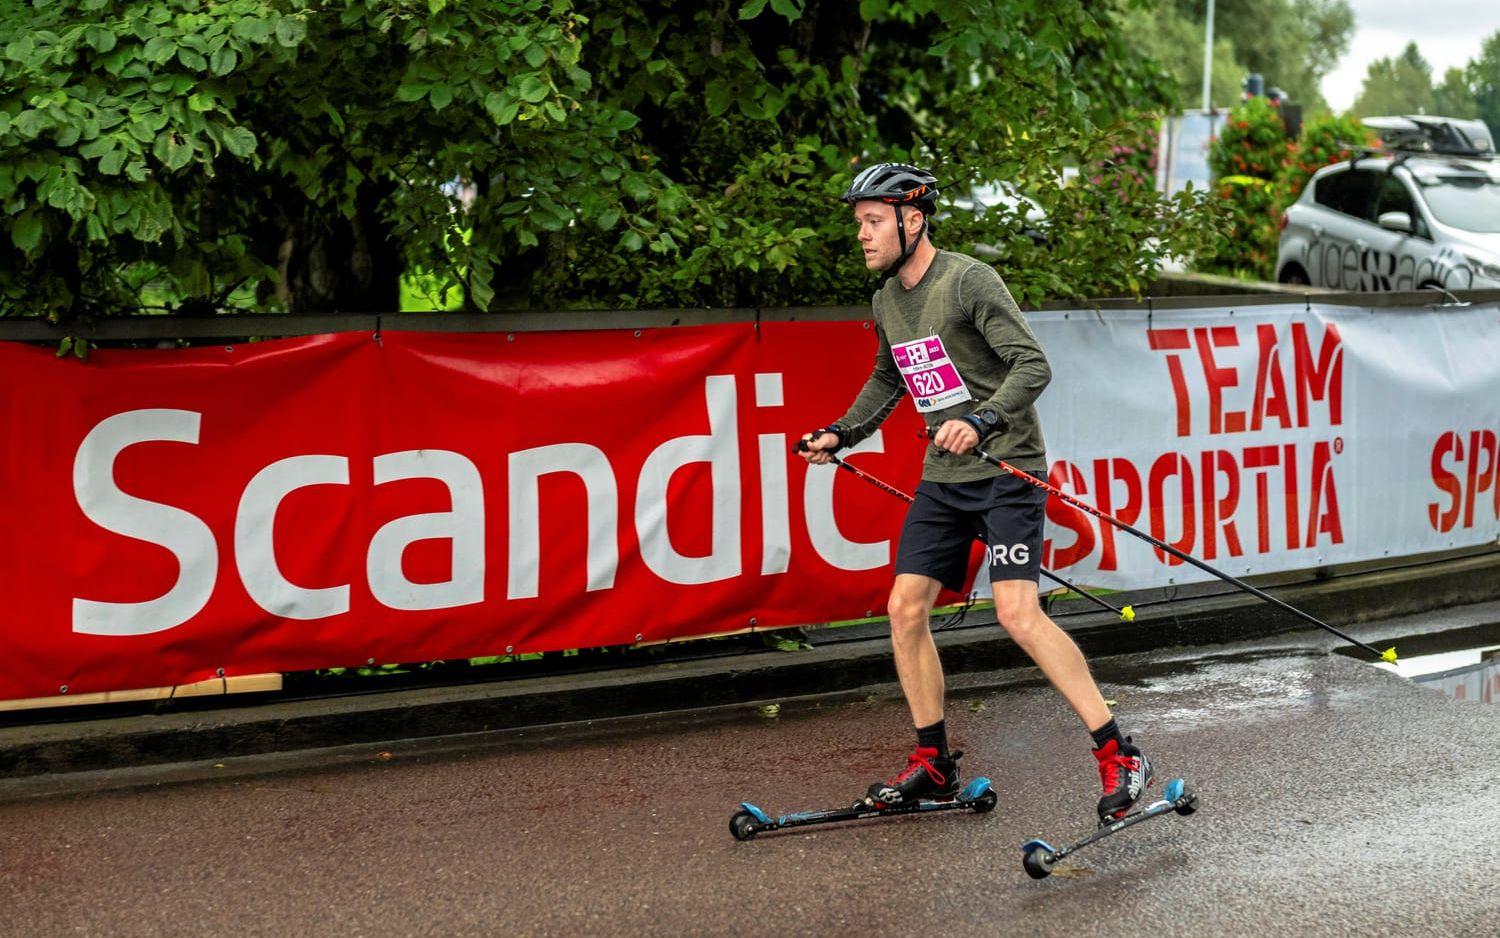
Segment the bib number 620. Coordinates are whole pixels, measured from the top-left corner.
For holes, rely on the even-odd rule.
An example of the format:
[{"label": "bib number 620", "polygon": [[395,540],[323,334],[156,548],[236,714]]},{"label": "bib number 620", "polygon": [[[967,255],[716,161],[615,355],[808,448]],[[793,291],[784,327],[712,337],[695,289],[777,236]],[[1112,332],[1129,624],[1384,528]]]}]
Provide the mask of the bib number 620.
[{"label": "bib number 620", "polygon": [[947,388],[940,373],[936,371],[929,371],[916,373],[909,376],[914,389],[920,396],[932,396],[940,393]]}]

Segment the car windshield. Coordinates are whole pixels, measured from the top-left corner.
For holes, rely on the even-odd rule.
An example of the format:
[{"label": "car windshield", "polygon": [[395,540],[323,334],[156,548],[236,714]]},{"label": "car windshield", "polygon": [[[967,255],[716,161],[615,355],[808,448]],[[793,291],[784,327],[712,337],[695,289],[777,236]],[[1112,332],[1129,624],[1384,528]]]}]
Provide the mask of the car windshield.
[{"label": "car windshield", "polygon": [[1481,233],[1500,233],[1500,183],[1488,177],[1474,174],[1440,176],[1422,181],[1424,195],[1433,215],[1444,224],[1467,231]]}]

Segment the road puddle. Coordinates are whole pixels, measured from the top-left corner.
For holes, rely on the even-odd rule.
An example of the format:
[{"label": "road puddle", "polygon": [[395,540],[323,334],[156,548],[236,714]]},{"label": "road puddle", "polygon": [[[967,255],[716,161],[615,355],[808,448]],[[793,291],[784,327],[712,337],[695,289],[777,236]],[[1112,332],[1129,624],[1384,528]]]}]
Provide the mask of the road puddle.
[{"label": "road puddle", "polygon": [[1376,664],[1416,683],[1440,690],[1453,700],[1481,701],[1487,703],[1500,702],[1500,642],[1458,649],[1438,651],[1398,660],[1394,665],[1382,662]]}]

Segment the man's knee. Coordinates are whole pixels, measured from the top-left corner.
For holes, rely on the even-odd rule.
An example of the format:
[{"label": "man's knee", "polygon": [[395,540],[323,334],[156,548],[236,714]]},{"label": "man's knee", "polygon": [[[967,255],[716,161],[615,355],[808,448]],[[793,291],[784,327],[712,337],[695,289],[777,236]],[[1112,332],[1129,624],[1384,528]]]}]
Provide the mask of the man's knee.
[{"label": "man's knee", "polygon": [[887,610],[893,625],[898,621],[903,623],[915,620],[925,619],[928,611],[921,597],[903,593],[893,592],[889,598]]},{"label": "man's knee", "polygon": [[1002,588],[996,583],[995,596],[995,613],[1000,625],[1017,641],[1023,643],[1047,624],[1034,591],[1014,588]]},{"label": "man's knee", "polygon": [[893,636],[900,637],[918,633],[926,629],[930,612],[931,601],[924,591],[898,588],[892,591],[887,608]]}]

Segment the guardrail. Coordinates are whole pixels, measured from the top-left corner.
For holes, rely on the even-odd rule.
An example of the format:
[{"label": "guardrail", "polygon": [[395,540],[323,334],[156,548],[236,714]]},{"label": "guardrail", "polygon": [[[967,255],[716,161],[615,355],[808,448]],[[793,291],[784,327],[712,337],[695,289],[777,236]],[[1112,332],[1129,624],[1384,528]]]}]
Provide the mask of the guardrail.
[{"label": "guardrail", "polygon": [[[247,337],[286,337],[357,331],[476,332],[481,333],[653,328],[730,323],[864,320],[870,316],[869,305],[820,307],[614,310],[566,310],[535,312],[475,313],[431,312],[279,314],[227,314],[209,317],[180,317],[168,315],[110,317],[58,325],[33,317],[0,317],[0,341],[55,342],[69,336],[96,341],[141,341],[187,339],[243,339]],[[1397,308],[1432,309],[1462,303],[1500,302],[1500,290],[1467,291],[1445,295],[1429,291],[1378,293],[1333,293],[1320,290],[1298,290],[1285,292],[1213,296],[1193,295],[1134,298],[1103,298],[1080,303],[1048,302],[1033,308],[1040,310],[1161,310],[1195,308],[1238,308],[1295,303],[1391,309]]]}]

